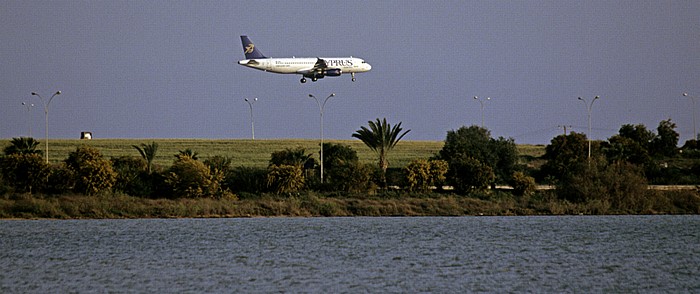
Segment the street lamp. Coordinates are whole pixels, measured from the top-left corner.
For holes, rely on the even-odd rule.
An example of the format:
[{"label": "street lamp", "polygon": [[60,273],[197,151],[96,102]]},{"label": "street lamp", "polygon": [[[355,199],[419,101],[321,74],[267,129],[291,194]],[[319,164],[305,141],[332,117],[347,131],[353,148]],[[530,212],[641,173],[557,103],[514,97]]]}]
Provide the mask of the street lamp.
[{"label": "street lamp", "polygon": [[252,131],[252,139],[254,142],[255,138],[254,126],[253,111],[253,104],[258,100],[257,96],[256,98],[252,99],[252,101],[247,98],[243,99],[249,104],[250,110],[251,129]]},{"label": "street lamp", "polygon": [[323,129],[323,115],[326,103],[330,98],[336,96],[334,95],[336,94],[332,93],[321,103],[314,95],[310,94],[308,96],[316,101],[320,111],[320,140],[321,144],[320,153],[320,178],[322,184],[323,182],[324,176],[323,153],[323,140],[324,136]]},{"label": "street lamp", "polygon": [[[484,107],[484,101],[476,96],[473,97],[473,98],[478,101],[480,102],[481,110],[481,126],[483,129],[484,125],[484,115],[483,111]],[[492,98],[488,97],[484,100],[488,100],[487,101],[491,99]]]},{"label": "street lamp", "polygon": [[61,91],[57,91],[45,102],[42,96],[35,92],[32,92],[31,95],[38,96],[44,105],[45,117],[45,143],[46,163],[50,162],[49,161],[48,140],[48,131],[49,127],[48,120],[49,106],[51,102],[54,97],[61,94]]},{"label": "street lamp", "polygon": [[595,96],[593,100],[592,100],[589,105],[586,100],[582,97],[578,97],[578,100],[582,100],[587,107],[588,121],[588,157],[590,160],[591,152],[591,112],[592,106],[595,101],[600,98],[599,96]]},{"label": "street lamp", "polygon": [[687,93],[683,93],[682,95],[691,99],[692,103],[692,107],[693,107],[692,111],[693,115],[693,125],[694,135],[693,139],[698,141],[698,137],[696,129],[696,125],[695,106],[695,102],[694,98],[696,97],[691,96]]},{"label": "street lamp", "polygon": [[31,108],[33,108],[35,105],[32,103],[28,103],[22,102],[22,105],[27,107],[27,116],[29,131],[29,136],[31,139],[32,135],[32,131],[31,114],[30,116]]}]

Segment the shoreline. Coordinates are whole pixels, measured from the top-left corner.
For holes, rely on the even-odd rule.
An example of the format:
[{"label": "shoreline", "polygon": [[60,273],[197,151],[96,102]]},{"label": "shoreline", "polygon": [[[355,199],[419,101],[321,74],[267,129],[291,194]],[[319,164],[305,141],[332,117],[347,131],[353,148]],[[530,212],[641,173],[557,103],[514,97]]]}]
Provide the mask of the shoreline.
[{"label": "shoreline", "polygon": [[643,201],[635,207],[623,209],[615,208],[605,201],[592,201],[581,203],[574,203],[554,198],[550,191],[539,191],[530,197],[515,197],[508,193],[498,191],[476,196],[466,196],[432,193],[410,194],[325,196],[312,192],[284,196],[267,194],[245,199],[215,199],[209,198],[187,199],[148,199],[119,194],[107,194],[95,196],[73,195],[46,196],[42,195],[13,195],[0,198],[0,220],[59,219],[166,219],[189,218],[246,218],[269,217],[386,217],[457,216],[533,216],[596,215],[700,215],[700,196],[696,190],[678,190],[674,191],[649,191]]}]

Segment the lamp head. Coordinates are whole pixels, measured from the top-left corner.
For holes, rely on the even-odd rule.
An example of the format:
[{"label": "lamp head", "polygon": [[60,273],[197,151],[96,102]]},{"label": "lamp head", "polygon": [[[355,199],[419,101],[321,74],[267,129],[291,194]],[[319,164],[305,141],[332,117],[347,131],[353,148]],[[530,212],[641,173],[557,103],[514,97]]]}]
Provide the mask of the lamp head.
[{"label": "lamp head", "polygon": [[308,97],[313,98],[314,96],[315,95],[309,94]]},{"label": "lamp head", "polygon": [[473,99],[478,99],[478,96],[474,96]]},{"label": "lamp head", "polygon": [[61,93],[60,89],[59,91],[58,91],[53,95],[60,95]]},{"label": "lamp head", "polygon": [[579,100],[583,100],[583,98],[581,97],[576,98]]},{"label": "lamp head", "polygon": [[254,101],[257,101],[259,99],[256,97],[255,96]]},{"label": "lamp head", "polygon": [[595,96],[594,99],[599,99],[600,97],[599,96]]},{"label": "lamp head", "polygon": [[335,95],[336,94],[332,93],[331,92],[330,97],[334,97]]},{"label": "lamp head", "polygon": [[682,95],[686,97],[688,96],[688,93],[683,93]]},{"label": "lamp head", "polygon": [[248,102],[250,100],[248,98],[244,98],[244,101]]},{"label": "lamp head", "polygon": [[39,95],[35,92],[31,92],[31,95],[36,95],[34,96]]}]

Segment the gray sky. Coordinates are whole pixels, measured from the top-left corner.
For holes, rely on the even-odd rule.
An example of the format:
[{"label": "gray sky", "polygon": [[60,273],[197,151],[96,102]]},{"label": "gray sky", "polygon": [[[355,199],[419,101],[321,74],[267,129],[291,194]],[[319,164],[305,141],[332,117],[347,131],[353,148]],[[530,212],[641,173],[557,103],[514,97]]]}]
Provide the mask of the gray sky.
[{"label": "gray sky", "polygon": [[[326,139],[347,139],[369,120],[386,117],[391,124],[402,122],[404,128],[412,130],[405,140],[444,140],[447,131],[481,122],[480,104],[471,97],[492,97],[484,106],[484,123],[494,136],[514,137],[516,143],[547,144],[555,136],[563,133],[562,124],[577,132],[587,132],[586,106],[575,98],[601,96],[592,109],[593,139],[605,139],[616,133],[623,124],[644,124],[654,131],[661,120],[670,118],[677,123],[682,142],[692,137],[692,103],[680,94],[686,91],[700,100],[700,1],[221,1],[3,1],[0,11],[0,139],[28,135],[30,121],[34,138],[44,138],[44,114],[40,99],[29,94],[35,90],[47,98],[58,89],[64,92],[50,103],[50,138],[78,138],[81,131],[90,131],[98,138],[251,138],[249,109],[243,98],[259,97],[254,109],[256,139],[319,138],[319,109],[308,93],[321,98],[337,93],[326,105],[324,131]],[[244,58],[239,35],[247,34],[261,51],[271,57],[314,57],[357,56],[372,64],[372,71],[357,75],[357,83],[342,75],[300,85],[299,76],[265,73],[237,65]],[[20,103],[33,103],[38,106],[28,112]]]}]

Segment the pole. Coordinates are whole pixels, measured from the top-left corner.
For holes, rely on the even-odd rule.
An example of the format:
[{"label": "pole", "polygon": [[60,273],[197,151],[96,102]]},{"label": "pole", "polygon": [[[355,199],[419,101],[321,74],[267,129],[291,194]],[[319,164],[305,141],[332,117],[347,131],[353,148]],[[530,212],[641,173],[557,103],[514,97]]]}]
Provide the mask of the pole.
[{"label": "pole", "polygon": [[322,105],[321,103],[314,95],[310,94],[309,93],[309,97],[314,99],[316,101],[319,108],[320,114],[320,140],[321,144],[320,149],[320,180],[322,184],[324,181],[324,175],[323,152],[324,135],[323,130],[323,116],[326,103],[330,98],[336,96],[334,95],[336,94],[332,93],[323,101]]},{"label": "pole", "polygon": [[32,131],[31,108],[35,106],[33,103],[28,103],[22,102],[22,105],[26,106],[27,110],[27,116],[29,131],[29,136],[31,139],[32,135]]},{"label": "pole", "polygon": [[590,161],[591,153],[591,114],[592,106],[595,101],[600,98],[599,96],[595,96],[589,105],[587,102],[584,98],[580,97],[577,99],[583,101],[586,106],[587,106],[588,126],[588,135],[587,133],[588,139],[588,158]]},{"label": "pole", "polygon": [[44,102],[44,100],[42,96],[35,92],[32,92],[31,94],[39,97],[41,101],[44,106],[45,116],[45,147],[46,159],[46,163],[49,163],[49,159],[48,138],[48,134],[49,126],[48,122],[49,106],[51,102],[54,97],[61,94],[61,91],[57,91],[49,98],[47,102]]},{"label": "pole", "polygon": [[251,123],[252,139],[254,142],[255,138],[254,125],[253,110],[253,105],[258,99],[257,97],[253,99],[252,102],[247,98],[243,99],[249,104],[250,112],[250,119]]},{"label": "pole", "polygon": [[[478,96],[474,96],[473,98],[478,101],[479,101],[481,109],[481,128],[485,127],[484,126],[484,113],[483,111],[484,107],[484,103],[480,98],[479,100]],[[488,97],[487,96],[486,100],[490,100],[492,98]]]},{"label": "pole", "polygon": [[693,133],[694,135],[693,140],[698,140],[698,136],[696,128],[696,126],[695,101],[694,97],[689,95],[688,93],[683,93],[683,96],[688,97],[691,99],[692,104],[693,124]]}]

